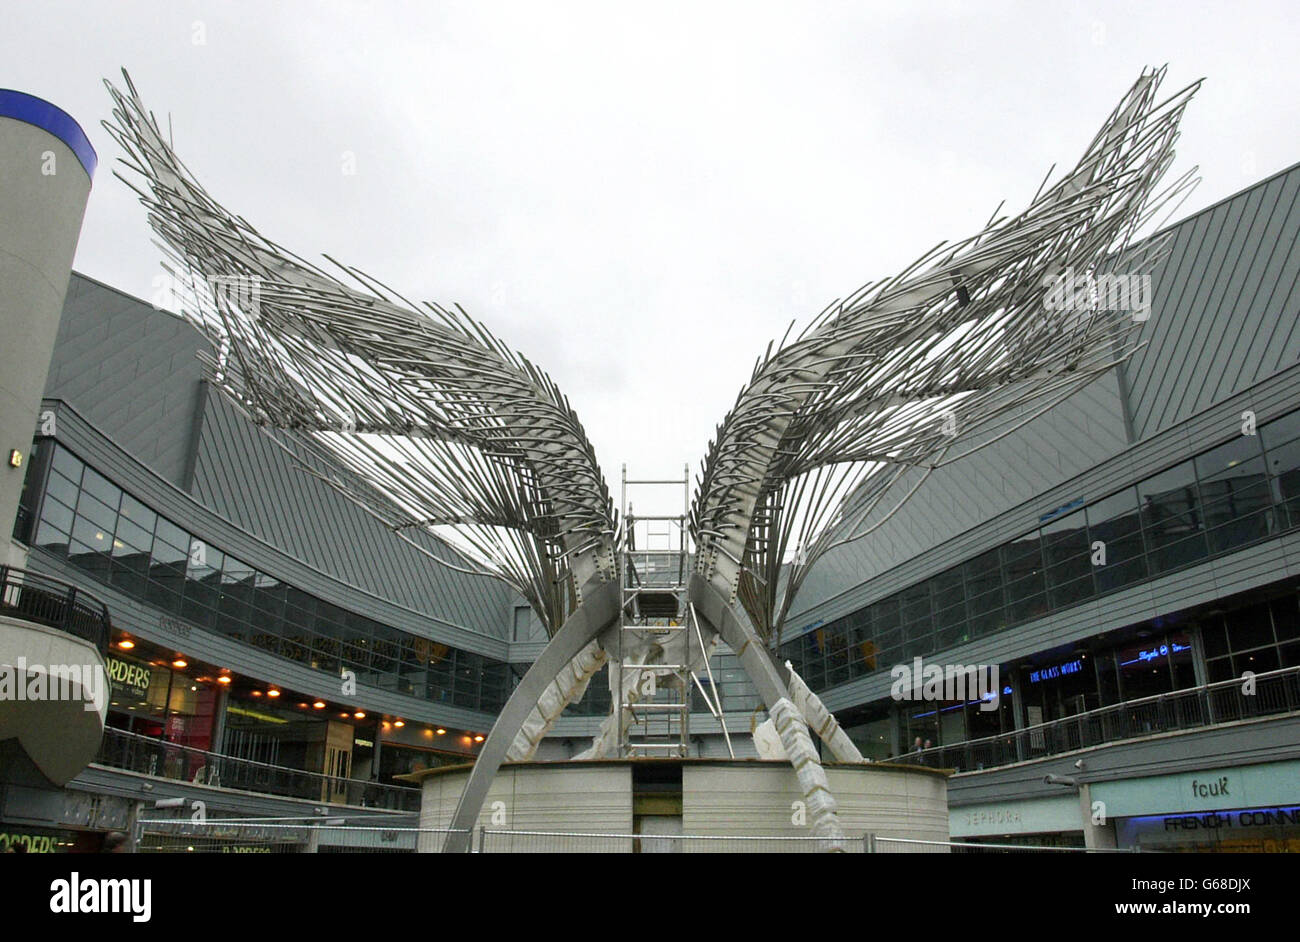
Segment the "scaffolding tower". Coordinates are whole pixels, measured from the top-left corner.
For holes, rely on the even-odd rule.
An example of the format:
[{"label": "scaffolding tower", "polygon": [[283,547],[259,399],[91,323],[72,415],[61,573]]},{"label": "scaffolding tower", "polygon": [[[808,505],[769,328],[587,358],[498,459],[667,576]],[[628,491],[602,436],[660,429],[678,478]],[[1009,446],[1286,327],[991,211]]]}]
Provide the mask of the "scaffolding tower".
[{"label": "scaffolding tower", "polygon": [[[689,466],[684,466],[682,479],[629,479],[625,463],[622,468],[621,508],[623,521],[621,613],[612,687],[614,706],[620,713],[619,754],[624,757],[687,756],[691,753],[689,722],[693,689],[698,688],[709,711],[722,720],[702,634],[687,596],[687,584],[691,570],[691,549],[688,523],[690,494]],[[682,487],[682,513],[637,515],[630,499],[629,488],[676,486]],[[708,676],[708,690],[691,667],[701,663]],[[638,525],[644,525],[644,546],[638,546]]]}]

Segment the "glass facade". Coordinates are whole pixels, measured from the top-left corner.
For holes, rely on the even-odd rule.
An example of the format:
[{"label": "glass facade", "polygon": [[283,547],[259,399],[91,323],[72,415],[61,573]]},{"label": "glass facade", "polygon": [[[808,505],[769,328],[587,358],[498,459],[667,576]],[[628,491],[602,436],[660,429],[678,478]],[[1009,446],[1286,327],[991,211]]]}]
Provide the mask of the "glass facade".
[{"label": "glass facade", "polygon": [[1295,594],[1208,616],[1200,621],[1202,641],[1209,683],[1241,677],[1247,671],[1258,673],[1284,668],[1300,666],[1300,608]]},{"label": "glass facade", "polygon": [[[893,703],[890,699],[844,711],[840,719],[847,730],[869,718],[876,721],[875,740],[882,741],[888,728],[879,723],[894,708],[899,754],[1006,736],[1016,731],[1060,721],[1102,709],[1168,695],[1207,683],[1239,680],[1248,670],[1257,674],[1300,666],[1300,596],[1295,579],[1264,590],[1222,600],[1049,650],[998,667],[1001,695],[996,709],[985,710],[977,699]],[[1126,715],[1117,739],[1163,731],[1159,709],[1146,709]],[[1031,733],[1019,742],[1021,760],[1047,751],[1045,733]],[[1197,643],[1204,656],[1205,674],[1198,677]],[[1002,758],[1014,752],[1009,738]],[[978,753],[965,758],[978,762]],[[1273,704],[1282,712],[1286,703]],[[959,761],[946,755],[944,761]]]},{"label": "glass facade", "polygon": [[928,656],[1275,535],[1300,525],[1300,412],[1293,412],[1260,427],[1257,434],[1244,434],[1086,506],[1070,505],[1045,519],[1039,528],[867,607],[814,629],[782,646],[781,659],[789,659],[813,689],[823,690],[919,656]]},{"label": "glass facade", "polygon": [[336,677],[342,669],[354,670],[360,683],[433,701],[494,714],[501,710],[513,687],[508,663],[413,635],[344,609],[294,587],[237,559],[160,515],[52,441],[42,439],[35,453],[44,459],[29,466],[28,477],[45,473],[45,487],[31,545],[67,560],[96,579],[202,628]]}]

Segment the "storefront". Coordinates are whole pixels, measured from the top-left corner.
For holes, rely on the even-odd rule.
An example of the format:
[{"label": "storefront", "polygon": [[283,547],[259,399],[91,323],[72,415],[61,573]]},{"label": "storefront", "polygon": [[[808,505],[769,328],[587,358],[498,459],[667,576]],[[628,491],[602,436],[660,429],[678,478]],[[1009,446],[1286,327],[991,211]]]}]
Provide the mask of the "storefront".
[{"label": "storefront", "polygon": [[1083,847],[1085,841],[1078,794],[1072,792],[1067,795],[1016,801],[1001,801],[950,808],[950,835],[953,840],[971,843],[1001,843],[1043,846]]},{"label": "storefront", "polygon": [[1094,783],[1091,787],[1092,800],[1102,802],[1109,817],[1114,821],[1118,846],[1153,851],[1194,852],[1300,852],[1300,760],[1235,767],[1217,768],[1112,782]]}]

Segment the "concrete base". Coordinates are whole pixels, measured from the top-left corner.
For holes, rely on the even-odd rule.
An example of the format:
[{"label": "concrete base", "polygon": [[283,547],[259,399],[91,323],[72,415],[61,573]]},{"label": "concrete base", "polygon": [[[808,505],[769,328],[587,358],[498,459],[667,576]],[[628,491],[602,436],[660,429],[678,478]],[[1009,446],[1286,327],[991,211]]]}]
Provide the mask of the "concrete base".
[{"label": "concrete base", "polygon": [[[654,758],[648,759],[505,763],[493,781],[472,840],[493,852],[631,852],[680,848],[688,852],[793,851],[815,849],[811,844],[770,839],[813,837],[802,808],[802,795],[792,767],[785,761]],[[856,849],[865,835],[944,841],[949,839],[946,772],[884,763],[861,765],[827,764],[828,783],[839,804],[840,823]],[[432,769],[402,777],[422,785],[421,828],[448,828],[472,766],[459,765]],[[436,852],[442,848],[443,834],[420,834],[419,851]],[[670,834],[705,836],[723,840],[671,842],[650,836]],[[494,834],[522,831],[546,834]]]}]

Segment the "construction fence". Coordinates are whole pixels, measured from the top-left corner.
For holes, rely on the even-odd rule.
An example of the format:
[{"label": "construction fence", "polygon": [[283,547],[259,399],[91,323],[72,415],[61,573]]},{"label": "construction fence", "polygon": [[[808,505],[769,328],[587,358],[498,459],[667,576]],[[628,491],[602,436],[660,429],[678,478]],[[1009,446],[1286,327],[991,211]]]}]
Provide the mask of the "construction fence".
[{"label": "construction fence", "polygon": [[155,819],[139,821],[135,836],[135,850],[145,853],[441,853],[453,836],[460,838],[458,843],[473,853],[780,853],[1072,853],[1125,852],[1105,849],[919,840],[861,834],[838,840],[814,836],[628,834],[593,832],[567,832],[477,828],[470,832],[416,826],[410,822],[316,819],[229,819],[199,822],[187,819]]}]

